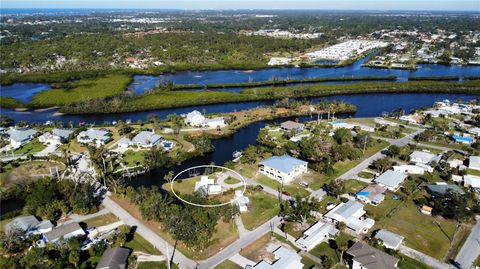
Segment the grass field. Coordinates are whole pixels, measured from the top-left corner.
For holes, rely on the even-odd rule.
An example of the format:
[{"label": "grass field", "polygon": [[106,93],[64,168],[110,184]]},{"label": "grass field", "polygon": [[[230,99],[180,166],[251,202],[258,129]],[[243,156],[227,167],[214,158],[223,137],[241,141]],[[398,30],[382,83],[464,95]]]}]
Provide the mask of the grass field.
[{"label": "grass field", "polygon": [[135,233],[133,239],[125,244],[125,247],[133,249],[134,251],[138,251],[149,254],[155,255],[159,255],[163,254],[145,239],[139,235]]},{"label": "grass field", "polygon": [[[163,262],[139,262],[136,268],[137,269],[167,269],[169,268],[167,265],[166,261],[161,261]],[[176,264],[172,264],[171,269],[179,269],[179,268]]]},{"label": "grass field", "polygon": [[409,257],[399,254],[399,260],[398,265],[399,269],[431,269],[432,267],[427,266],[427,265]]},{"label": "grass field", "polygon": [[136,151],[132,150],[128,150],[123,153],[123,156],[124,154],[123,161],[127,163],[126,164],[127,167],[132,167],[143,164],[145,151],[140,150]]},{"label": "grass field", "polygon": [[331,258],[336,263],[340,262],[340,257],[341,253],[339,253],[334,249],[331,248],[327,242],[322,242],[310,251],[309,253],[314,255],[317,257],[327,256]]},{"label": "grass field", "polygon": [[214,269],[241,269],[244,268],[240,266],[233,262],[229,260],[226,260],[214,267]]},{"label": "grass field", "polygon": [[[283,185],[283,191],[288,192],[291,196],[295,196],[306,197],[310,195],[310,192],[305,189],[304,187],[297,185],[293,183],[289,183],[291,184]],[[259,175],[256,179],[258,182],[275,190],[277,190],[281,189],[282,185],[282,184],[278,181],[271,179],[264,175]]]},{"label": "grass field", "polygon": [[232,177],[229,177],[223,181],[227,184],[236,184],[241,182],[241,181],[237,179]]},{"label": "grass field", "polygon": [[250,200],[249,211],[241,214],[242,221],[246,229],[252,230],[264,223],[278,214],[280,209],[277,198],[262,191],[257,191],[253,192],[249,191],[246,195]]},{"label": "grass field", "polygon": [[[36,153],[41,151],[47,147],[42,143],[37,140],[39,139],[33,139],[33,140],[26,144],[21,147],[14,150],[14,155],[24,155]],[[9,151],[4,153],[0,154],[0,156],[11,156],[13,152]]]},{"label": "grass field", "polygon": [[392,210],[398,206],[399,206],[402,201],[399,199],[394,199],[395,194],[389,193],[385,193],[385,200],[379,205],[375,206],[368,204],[365,205],[365,209],[368,215],[372,218],[376,220],[379,220],[386,217]]},{"label": "grass field", "polygon": [[345,181],[344,192],[347,193],[356,193],[366,187],[368,184],[364,182],[358,180],[350,179],[352,180],[347,180]]},{"label": "grass field", "polygon": [[98,227],[112,223],[113,223],[119,220],[114,214],[110,213],[107,214],[83,221],[87,224],[88,227]]},{"label": "grass field", "polygon": [[32,161],[30,162],[21,163],[18,167],[14,168],[9,165],[5,168],[10,169],[1,176],[2,184],[7,184],[23,180],[30,178],[36,178],[45,176],[50,174],[51,171],[53,172],[56,170],[50,170],[51,169],[55,169],[57,166],[59,173],[63,170],[65,166],[61,163],[50,161]]},{"label": "grass field", "polygon": [[112,74],[107,76],[93,79],[82,79],[78,81],[64,83],[65,88],[42,91],[33,96],[31,105],[34,107],[45,107],[66,105],[89,100],[108,97],[116,95],[125,91],[126,87],[131,83],[132,79],[126,75]]}]

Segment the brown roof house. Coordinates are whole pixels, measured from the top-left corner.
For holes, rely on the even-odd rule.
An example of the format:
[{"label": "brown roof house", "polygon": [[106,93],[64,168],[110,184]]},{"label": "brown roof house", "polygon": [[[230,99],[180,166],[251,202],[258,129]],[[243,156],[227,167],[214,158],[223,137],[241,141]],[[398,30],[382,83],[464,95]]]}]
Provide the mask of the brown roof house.
[{"label": "brown roof house", "polygon": [[351,247],[347,250],[347,254],[348,254],[352,257],[351,259],[350,268],[355,269],[391,269],[398,268],[398,259],[379,250],[375,248],[363,243],[358,241]]}]

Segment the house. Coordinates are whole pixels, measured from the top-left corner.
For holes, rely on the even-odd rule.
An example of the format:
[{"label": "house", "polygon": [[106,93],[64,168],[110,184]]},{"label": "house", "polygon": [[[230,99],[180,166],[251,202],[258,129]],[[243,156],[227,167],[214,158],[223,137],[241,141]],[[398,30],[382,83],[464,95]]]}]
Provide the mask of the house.
[{"label": "house", "polygon": [[36,233],[43,234],[44,234],[53,230],[54,226],[50,220],[44,220],[39,223],[36,228]]},{"label": "house", "polygon": [[305,126],[304,124],[295,122],[293,121],[287,121],[282,123],[281,124],[281,130],[284,131],[289,131],[287,132],[294,130],[295,132],[299,132],[303,131],[303,130]]},{"label": "house", "polygon": [[427,164],[429,164],[434,161],[438,162],[440,159],[440,157],[436,155],[429,152],[421,151],[414,151],[414,152],[410,154],[410,161],[414,163]]},{"label": "house", "polygon": [[121,247],[116,247],[114,248],[110,248],[104,251],[104,252],[101,258],[96,267],[96,269],[126,269],[127,267],[128,262],[128,258],[130,254],[130,249],[125,248]]},{"label": "house", "polygon": [[404,181],[406,179],[407,175],[403,173],[394,171],[393,170],[389,170],[384,173],[375,179],[375,182],[381,186],[385,187],[389,190],[392,191],[396,191]]},{"label": "house", "polygon": [[452,137],[456,143],[459,143],[469,145],[473,143],[474,141],[474,139],[470,137],[454,135],[453,137],[452,135]]},{"label": "house", "polygon": [[456,193],[457,194],[462,195],[466,193],[461,189],[461,188],[456,185],[452,184],[440,184],[439,183],[435,184],[427,185],[427,192],[428,192],[433,196],[444,195],[448,192]]},{"label": "house", "polygon": [[354,200],[349,201],[338,205],[324,215],[324,218],[336,224],[343,222],[345,223],[347,227],[358,234],[363,233],[367,233],[370,228],[372,228],[375,222],[373,219],[363,217],[365,214],[364,205]]},{"label": "house", "polygon": [[124,137],[117,142],[117,144],[120,148],[124,148],[125,149],[132,146],[136,146],[144,148],[152,148],[152,147],[157,145],[163,139],[162,136],[155,134],[154,131],[150,132],[146,131],[142,131],[135,136],[131,140],[125,137]]},{"label": "house", "polygon": [[248,210],[248,206],[250,202],[249,198],[243,195],[243,194],[242,190],[235,190],[235,199],[240,212],[247,212]]},{"label": "house", "polygon": [[185,123],[192,126],[201,126],[205,121],[205,117],[199,111],[195,110],[186,115]]},{"label": "house", "polygon": [[447,161],[447,164],[449,164],[450,168],[461,168],[459,167],[463,166],[463,161],[458,159],[455,159]]},{"label": "house", "polygon": [[480,156],[470,156],[469,161],[469,165],[468,167],[469,169],[478,170],[480,171]]},{"label": "house", "polygon": [[51,132],[47,132],[38,137],[39,141],[43,143],[50,144],[62,144],[68,142],[68,140],[70,136],[73,132],[72,130],[65,129],[61,129],[54,128]]},{"label": "house", "polygon": [[294,251],[286,248],[287,247],[281,246],[272,252],[274,256],[274,260],[271,261],[263,260],[252,267],[258,269],[282,269],[289,268],[302,269],[304,265],[301,261],[302,257]]},{"label": "house", "polygon": [[279,181],[284,183],[288,183],[292,181],[296,177],[302,174],[307,172],[307,167],[308,163],[304,161],[294,158],[288,155],[284,155],[282,156],[274,156],[260,162],[259,172],[271,178]]},{"label": "house", "polygon": [[384,201],[386,195],[382,194],[386,191],[386,188],[377,184],[369,184],[369,185],[360,191],[356,193],[356,198],[361,201],[365,203],[371,204],[375,206],[380,204],[380,203]]},{"label": "house", "polygon": [[424,205],[420,208],[420,212],[423,214],[431,216],[432,214],[433,208],[432,208],[428,206]]},{"label": "house", "polygon": [[351,256],[351,261],[350,268],[355,269],[389,269],[398,268],[398,259],[379,250],[364,243],[357,241],[354,245],[347,250],[347,254]]},{"label": "house", "polygon": [[217,117],[209,119],[208,118],[204,120],[203,124],[202,125],[203,127],[212,128],[221,128],[226,126],[225,121],[223,117]]},{"label": "house", "polygon": [[14,231],[12,230],[17,230],[17,229],[27,234],[29,234],[34,233],[34,232],[37,228],[37,227],[40,223],[35,216],[31,215],[26,215],[28,216],[21,216],[17,217],[8,223],[4,225],[4,231],[7,233]]},{"label": "house", "polygon": [[383,245],[388,248],[396,250],[399,248],[402,243],[404,239],[404,237],[396,234],[384,229],[378,230],[374,237],[378,239],[382,240]]},{"label": "house", "polygon": [[309,251],[319,244],[323,241],[333,237],[337,235],[339,231],[333,226],[333,225],[319,221],[313,225],[303,232],[303,236],[295,241],[296,245],[301,249],[305,251]]},{"label": "house", "polygon": [[422,167],[417,165],[399,165],[397,166],[393,166],[393,171],[396,172],[407,174],[422,175],[424,174],[425,170],[426,169]]},{"label": "house", "polygon": [[480,137],[480,128],[478,127],[474,127],[472,128],[471,128],[467,131],[471,134],[477,136],[475,137]]},{"label": "house", "polygon": [[34,137],[37,132],[38,131],[36,131],[32,129],[21,129],[11,128],[7,131],[8,137],[9,135],[10,145],[14,148],[18,148],[30,142]]},{"label": "house", "polygon": [[333,122],[329,122],[328,124],[335,130],[341,128],[347,128],[348,126],[349,125],[345,122],[341,121],[337,121]]},{"label": "house", "polygon": [[86,234],[80,225],[76,222],[71,223],[55,227],[51,231],[44,234],[44,239],[48,242],[55,243],[61,239],[67,239],[78,236],[82,236]]},{"label": "house", "polygon": [[480,176],[470,175],[469,176],[468,174],[463,176],[464,186],[466,187],[470,187],[476,189],[480,189]]},{"label": "house", "polygon": [[95,144],[97,147],[103,145],[107,144],[111,139],[111,135],[109,131],[92,129],[88,129],[88,130],[80,132],[78,136],[77,137],[77,142],[87,144],[91,143]]},{"label": "house", "polygon": [[196,182],[195,183],[195,191],[202,191],[207,195],[212,195],[219,194],[222,192],[222,188],[219,184],[215,184],[214,179],[211,179],[207,176],[201,176],[200,181]]}]

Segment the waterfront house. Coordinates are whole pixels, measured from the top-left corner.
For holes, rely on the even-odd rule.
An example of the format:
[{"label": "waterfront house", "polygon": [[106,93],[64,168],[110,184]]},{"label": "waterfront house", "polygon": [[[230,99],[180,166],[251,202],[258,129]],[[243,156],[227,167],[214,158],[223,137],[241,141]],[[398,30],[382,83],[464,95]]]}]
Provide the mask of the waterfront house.
[{"label": "waterfront house", "polygon": [[428,165],[434,161],[438,162],[440,159],[440,157],[436,155],[429,152],[421,151],[414,151],[414,152],[410,154],[410,161],[417,164],[419,163]]},{"label": "waterfront house", "polygon": [[[304,265],[301,261],[302,257],[298,253],[283,246],[281,246],[272,252],[273,256],[274,256],[272,260],[268,260],[264,259],[252,267],[255,269],[282,269],[289,268],[302,269]],[[245,268],[252,268],[250,265]]]},{"label": "waterfront house", "polygon": [[61,129],[53,128],[51,132],[47,132],[38,137],[39,141],[46,144],[62,144],[68,142],[68,140],[70,136],[73,132],[72,130],[65,129]]},{"label": "waterfront house", "polygon": [[404,181],[406,179],[407,175],[403,174],[405,173],[397,172],[392,170],[388,170],[377,178],[376,177],[375,182],[381,186],[386,188],[391,191],[396,191]]},{"label": "waterfront house", "polygon": [[346,122],[340,121],[335,121],[333,122],[329,122],[328,124],[335,130],[341,128],[347,128],[349,126]]},{"label": "waterfront house", "polygon": [[199,111],[195,110],[186,115],[185,122],[187,125],[196,126],[201,126],[205,121],[205,117]]},{"label": "waterfront house", "polygon": [[300,238],[295,241],[296,245],[301,249],[307,252],[311,250],[317,245],[324,241],[334,237],[340,232],[331,224],[319,221],[313,225],[306,230]]},{"label": "waterfront house", "polygon": [[38,131],[36,131],[32,129],[24,129],[10,128],[7,132],[7,133],[9,137],[10,145],[14,148],[18,148],[30,142],[34,137],[37,132]]},{"label": "waterfront house", "polygon": [[150,132],[146,131],[143,131],[139,133],[131,140],[132,145],[144,148],[150,148],[156,145],[162,140],[162,136],[155,134],[154,131]]},{"label": "waterfront house", "polygon": [[209,118],[205,119],[202,125],[203,127],[210,128],[221,128],[226,126],[225,121],[223,117],[217,117],[213,118]]},{"label": "waterfront house", "polygon": [[293,130],[296,132],[302,132],[305,127],[305,125],[301,123],[299,123],[292,121],[286,121],[282,123],[281,124],[281,130],[284,131],[288,131],[288,132]]},{"label": "waterfront house", "polygon": [[294,158],[288,155],[284,155],[282,156],[274,156],[260,162],[259,172],[271,178],[279,181],[284,183],[288,183],[292,181],[296,177],[302,174],[307,172],[307,167],[308,163],[304,161]]},{"label": "waterfront house", "polygon": [[44,237],[44,241],[54,243],[58,242],[61,239],[67,240],[67,239],[78,236],[83,236],[86,234],[85,232],[80,225],[76,222],[72,222],[72,223],[61,225],[54,228],[49,232],[46,233],[42,236]]},{"label": "waterfront house", "polygon": [[398,259],[364,243],[359,241],[357,241],[354,245],[347,250],[347,253],[350,257],[350,268],[355,269],[391,269],[398,268]]},{"label": "waterfront house", "polygon": [[119,247],[113,247],[115,248],[110,248],[105,250],[100,260],[95,268],[98,269],[126,269],[128,264],[128,258],[130,254],[131,250],[127,248]]},{"label": "waterfront house", "polygon": [[100,130],[92,129],[92,128],[85,131],[80,132],[78,136],[77,137],[77,141],[80,143],[89,144],[93,144],[98,147],[107,144],[111,139],[111,133],[108,131],[104,130]]},{"label": "waterfront house", "polygon": [[367,203],[376,206],[383,202],[385,198],[385,195],[383,194],[386,190],[386,188],[377,184],[369,184],[369,185],[360,191],[355,194],[356,198],[361,201],[365,203]]},{"label": "waterfront house", "polygon": [[384,229],[378,230],[374,237],[378,239],[382,240],[383,245],[388,248],[396,250],[399,248],[402,243],[404,239],[404,237],[396,234]]},{"label": "waterfront house", "polygon": [[333,223],[337,224],[341,222],[345,223],[348,228],[358,234],[367,233],[370,228],[372,228],[375,223],[376,222],[372,219],[363,216],[367,213],[364,209],[364,205],[354,200],[349,200],[348,202],[339,204],[334,208],[325,214],[324,217],[327,220]]},{"label": "waterfront house", "polygon": [[478,170],[480,171],[480,156],[470,156],[469,161],[469,165],[468,167],[469,169]]},{"label": "waterfront house", "polygon": [[220,185],[215,183],[214,179],[212,179],[207,176],[201,176],[200,181],[195,182],[195,191],[201,191],[205,193],[207,195],[212,195],[219,194],[223,191]]},{"label": "waterfront house", "polygon": [[235,197],[236,203],[238,207],[240,212],[247,212],[248,210],[248,206],[250,202],[249,198],[243,195],[243,191],[241,190],[235,190]]}]

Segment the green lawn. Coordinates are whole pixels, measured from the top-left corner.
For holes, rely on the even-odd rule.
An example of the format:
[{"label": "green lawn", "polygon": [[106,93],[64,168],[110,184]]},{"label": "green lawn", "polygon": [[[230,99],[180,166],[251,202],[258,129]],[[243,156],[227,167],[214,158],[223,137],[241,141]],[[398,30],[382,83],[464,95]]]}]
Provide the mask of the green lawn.
[{"label": "green lawn", "polygon": [[279,204],[277,198],[262,191],[257,191],[253,192],[249,190],[246,195],[250,200],[249,211],[241,214],[242,221],[246,229],[252,230],[261,225],[278,214],[279,212]]},{"label": "green lawn", "polygon": [[[442,260],[450,245],[450,239],[443,233],[445,233],[451,238],[455,232],[456,228],[456,222],[426,215],[419,212],[418,207],[411,201],[407,201],[390,217],[386,217],[377,222],[377,225],[390,231],[398,234],[404,236],[406,245],[433,257]],[[442,229],[439,228],[439,224],[442,228]]]},{"label": "green lawn", "polygon": [[345,193],[356,193],[366,187],[368,184],[364,182],[357,180],[351,179],[345,181],[344,192]]},{"label": "green lawn", "polygon": [[399,262],[398,265],[399,269],[431,269],[432,267],[427,266],[427,265],[409,257],[399,254],[398,253],[399,258]]},{"label": "green lawn", "polygon": [[[194,193],[195,187],[195,183],[201,179],[198,175],[197,177],[187,178],[189,179],[175,180],[173,183],[173,187],[176,193],[179,194],[190,194]],[[162,187],[166,190],[171,191],[171,183],[164,183]]]},{"label": "green lawn", "polygon": [[[310,192],[308,191],[303,187],[292,183],[293,184],[288,184],[283,186],[283,191],[284,191],[288,192],[291,196],[295,196],[297,195],[302,197],[306,197],[310,195]],[[273,179],[271,179],[264,175],[260,175],[257,179],[258,182],[275,190],[279,190],[282,186],[280,182]]]},{"label": "green lawn", "polygon": [[241,182],[241,181],[237,179],[232,177],[229,177],[223,181],[227,184],[236,184]]},{"label": "green lawn", "polygon": [[307,269],[312,268],[322,268],[321,265],[318,264],[314,261],[308,258],[309,257],[302,256],[301,262],[305,265],[304,266],[303,268]]},{"label": "green lawn", "polygon": [[372,218],[376,220],[379,220],[384,218],[388,216],[386,215],[389,213],[395,208],[402,202],[400,199],[395,200],[394,197],[395,195],[391,193],[386,193],[385,196],[385,200],[379,205],[375,206],[368,204],[365,205],[365,209],[368,215]]},{"label": "green lawn", "polygon": [[[31,154],[39,152],[46,148],[46,146],[42,143],[37,140],[39,139],[33,139],[33,140],[19,148],[15,150],[14,151],[14,155],[18,155]],[[3,153],[2,152],[1,156],[11,156],[11,151]]]},{"label": "green lawn", "polygon": [[215,269],[242,269],[242,267],[233,262],[229,260],[226,260],[216,266]]},{"label": "green lawn", "polygon": [[[161,261],[163,262],[141,262],[137,265],[136,269],[168,269],[168,267],[166,261]],[[171,269],[177,269],[179,268],[176,264],[172,264]]]},{"label": "green lawn", "polygon": [[478,170],[472,169],[468,169],[466,170],[467,174],[478,176],[480,176],[480,171]]},{"label": "green lawn", "polygon": [[89,227],[98,227],[112,223],[113,223],[119,220],[118,219],[114,214],[110,213],[108,213],[108,214],[100,216],[84,221],[87,225]]},{"label": "green lawn", "polygon": [[373,179],[374,176],[375,175],[369,172],[363,171],[359,173],[358,176],[366,179]]},{"label": "green lawn", "polygon": [[126,166],[131,167],[132,167],[143,164],[145,151],[138,151],[128,150],[124,152],[124,155],[123,160],[126,164]]},{"label": "green lawn", "polygon": [[131,83],[132,78],[126,75],[110,75],[103,77],[91,79],[82,79],[79,81],[65,83],[66,88],[60,89],[53,89],[40,92],[33,96],[32,101],[32,105],[38,107],[60,106],[89,100],[113,96],[124,92],[127,87]]},{"label": "green lawn", "polygon": [[339,253],[334,249],[331,248],[327,242],[322,242],[310,251],[309,253],[318,257],[326,256],[331,257],[335,264],[336,263],[340,262],[340,254],[342,253]]},{"label": "green lawn", "polygon": [[161,255],[162,253],[152,245],[145,239],[136,233],[135,233],[133,239],[125,244],[125,247],[133,249],[134,251],[138,251],[154,255]]}]

